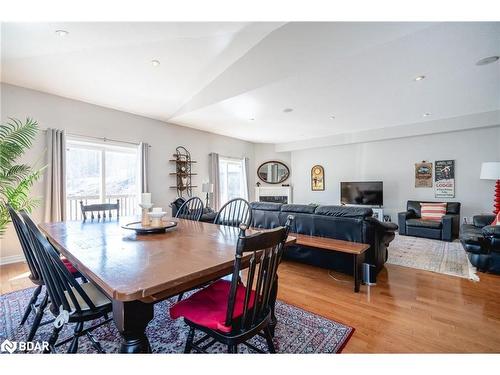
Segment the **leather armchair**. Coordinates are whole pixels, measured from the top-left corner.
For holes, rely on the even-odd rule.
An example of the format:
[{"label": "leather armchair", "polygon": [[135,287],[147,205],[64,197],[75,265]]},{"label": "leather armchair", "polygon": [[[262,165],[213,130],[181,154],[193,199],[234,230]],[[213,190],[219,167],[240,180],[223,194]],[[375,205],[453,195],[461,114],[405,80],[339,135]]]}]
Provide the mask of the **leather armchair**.
[{"label": "leather armchair", "polygon": [[407,201],[407,211],[398,213],[399,234],[413,236],[437,239],[447,241],[451,241],[459,236],[460,210],[460,202],[447,202],[447,211],[445,216],[439,221],[426,221],[421,219],[421,203],[426,203],[428,202],[412,201]]},{"label": "leather armchair", "polygon": [[404,235],[406,235],[406,220],[416,218],[416,215],[414,211],[405,211],[407,212],[402,212],[398,213],[399,234]]},{"label": "leather armchair", "polygon": [[480,270],[500,274],[500,226],[493,226],[489,225],[494,219],[495,215],[478,215],[473,217],[473,224],[463,224],[460,233],[460,239],[463,246],[466,251],[471,263]]}]

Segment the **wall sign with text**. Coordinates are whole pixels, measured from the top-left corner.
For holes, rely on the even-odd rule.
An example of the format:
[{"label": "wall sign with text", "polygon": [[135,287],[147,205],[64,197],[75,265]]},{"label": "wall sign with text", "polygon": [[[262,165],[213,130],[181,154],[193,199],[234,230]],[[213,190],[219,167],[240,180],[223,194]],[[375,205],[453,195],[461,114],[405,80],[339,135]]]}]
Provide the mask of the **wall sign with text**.
[{"label": "wall sign with text", "polygon": [[427,162],[423,161],[415,164],[415,188],[428,188],[432,187],[432,162]]},{"label": "wall sign with text", "polygon": [[435,161],[435,198],[455,198],[455,160],[441,160],[439,161]]}]

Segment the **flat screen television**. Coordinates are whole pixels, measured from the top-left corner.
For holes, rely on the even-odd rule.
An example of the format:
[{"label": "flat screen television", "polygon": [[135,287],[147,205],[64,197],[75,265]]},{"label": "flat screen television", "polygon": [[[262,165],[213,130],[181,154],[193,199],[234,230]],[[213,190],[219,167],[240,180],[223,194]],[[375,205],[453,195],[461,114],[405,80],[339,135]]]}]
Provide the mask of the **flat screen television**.
[{"label": "flat screen television", "polygon": [[341,182],[341,203],[344,204],[358,205],[375,206],[383,206],[383,181],[375,181],[373,182]]}]

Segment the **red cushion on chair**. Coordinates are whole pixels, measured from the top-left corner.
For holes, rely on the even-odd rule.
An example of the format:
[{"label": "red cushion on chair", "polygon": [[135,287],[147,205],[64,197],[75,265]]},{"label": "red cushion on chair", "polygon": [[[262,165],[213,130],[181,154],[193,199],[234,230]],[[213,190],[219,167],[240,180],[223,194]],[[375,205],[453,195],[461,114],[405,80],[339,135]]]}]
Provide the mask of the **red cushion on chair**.
[{"label": "red cushion on chair", "polygon": [[72,264],[68,259],[64,258],[61,259],[64,264],[68,270],[69,272],[73,274],[78,273],[78,271]]},{"label": "red cushion on chair", "polygon": [[[188,298],[177,303],[170,309],[170,314],[171,318],[175,319],[183,317],[192,322],[205,327],[227,333],[231,331],[231,327],[225,325],[226,316],[231,282],[224,280],[219,280],[203,289],[195,293]],[[246,287],[240,283],[237,290],[235,305],[233,316],[234,319],[239,318],[243,313],[244,300],[246,291]],[[255,292],[252,290],[249,302],[250,308],[254,305]]]}]

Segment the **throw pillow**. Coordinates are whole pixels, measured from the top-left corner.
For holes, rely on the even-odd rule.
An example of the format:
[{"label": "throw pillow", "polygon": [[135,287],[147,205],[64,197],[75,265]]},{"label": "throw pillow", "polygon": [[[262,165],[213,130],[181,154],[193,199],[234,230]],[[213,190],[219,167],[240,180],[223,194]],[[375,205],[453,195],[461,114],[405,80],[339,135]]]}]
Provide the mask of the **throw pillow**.
[{"label": "throw pillow", "polygon": [[446,213],[447,204],[445,203],[420,203],[421,205],[421,219],[423,220],[427,220],[440,221],[442,218]]}]

